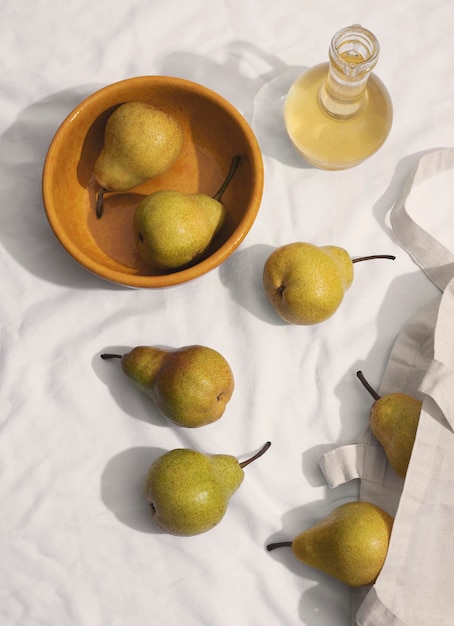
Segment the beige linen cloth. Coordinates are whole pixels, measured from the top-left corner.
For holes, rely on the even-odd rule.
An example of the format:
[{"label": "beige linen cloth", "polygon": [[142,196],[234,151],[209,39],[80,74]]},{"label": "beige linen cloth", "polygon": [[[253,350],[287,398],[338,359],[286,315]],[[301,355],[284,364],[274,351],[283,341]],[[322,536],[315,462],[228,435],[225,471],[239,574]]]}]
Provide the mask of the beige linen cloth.
[{"label": "beige linen cloth", "polygon": [[[355,478],[360,478],[360,499],[376,503],[396,517],[388,553],[382,572],[373,586],[353,590],[353,623],[359,626],[452,626],[454,620],[454,254],[416,223],[407,209],[410,194],[418,194],[418,185],[442,172],[454,169],[454,149],[445,148],[425,154],[419,161],[391,212],[391,224],[395,235],[403,247],[440,290],[441,294],[403,328],[393,347],[379,391],[381,395],[398,391],[407,393],[424,400],[413,452],[405,482],[397,476],[387,462],[383,450],[368,428],[356,442],[328,452],[319,461],[329,486],[333,487]],[[454,207],[454,185],[450,203]],[[436,211],[436,206],[430,206],[427,211]]]}]

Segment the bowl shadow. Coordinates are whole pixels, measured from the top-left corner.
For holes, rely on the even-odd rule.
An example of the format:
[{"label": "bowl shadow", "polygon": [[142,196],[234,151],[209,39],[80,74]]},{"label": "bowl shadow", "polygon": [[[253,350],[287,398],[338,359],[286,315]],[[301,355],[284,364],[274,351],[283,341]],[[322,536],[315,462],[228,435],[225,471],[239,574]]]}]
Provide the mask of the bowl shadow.
[{"label": "bowl shadow", "polygon": [[[81,85],[55,94],[37,102],[23,110],[14,123],[0,136],[0,187],[3,193],[4,207],[0,216],[0,241],[9,254],[28,272],[40,278],[59,285],[65,285],[75,289],[105,288],[113,290],[122,289],[120,286],[103,281],[86,271],[65,251],[54,236],[47,220],[42,201],[41,188],[42,169],[49,145],[60,123],[76,105],[99,87],[99,85]],[[13,160],[11,154],[15,155]]]},{"label": "bowl shadow", "polygon": [[[0,217],[0,241],[9,254],[29,273],[54,284],[68,286],[75,289],[94,289],[123,290],[127,287],[102,279],[88,271],[68,254],[55,237],[48,223],[42,201],[42,171],[47,152],[53,137],[66,116],[81,102],[106,85],[96,84],[85,84],[55,93],[31,105],[22,111],[14,123],[0,136],[0,186],[3,192],[4,208]],[[241,111],[252,127],[263,153],[294,167],[308,167],[293,150],[284,128],[280,111],[283,96],[291,82],[305,68],[290,66],[273,55],[245,41],[233,41],[225,49],[225,62],[218,63],[199,55],[178,51],[164,57],[160,62],[162,73],[198,82],[219,93]],[[262,70],[256,78],[249,78],[245,70],[249,64]],[[85,180],[88,173],[82,169],[78,174]]]}]

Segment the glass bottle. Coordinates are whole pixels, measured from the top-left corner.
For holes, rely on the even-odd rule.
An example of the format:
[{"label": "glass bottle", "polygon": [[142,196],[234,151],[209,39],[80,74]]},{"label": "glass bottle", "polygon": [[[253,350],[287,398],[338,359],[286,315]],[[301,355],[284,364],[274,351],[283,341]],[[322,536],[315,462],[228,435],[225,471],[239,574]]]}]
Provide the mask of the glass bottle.
[{"label": "glass bottle", "polygon": [[377,151],[388,136],[392,123],[392,103],[386,87],[372,71],[378,61],[379,44],[375,36],[365,28],[356,24],[338,31],[333,37],[329,50],[329,60],[306,71],[293,83],[287,95],[284,110],[285,123],[289,136],[306,161],[319,168],[331,170],[345,169],[357,165]]}]

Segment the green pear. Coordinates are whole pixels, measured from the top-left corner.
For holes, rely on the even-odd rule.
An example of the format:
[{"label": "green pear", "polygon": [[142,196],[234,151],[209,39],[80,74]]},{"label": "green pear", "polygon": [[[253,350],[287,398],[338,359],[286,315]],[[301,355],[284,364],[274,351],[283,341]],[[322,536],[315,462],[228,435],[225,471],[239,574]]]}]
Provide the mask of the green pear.
[{"label": "green pear", "polygon": [[107,121],[104,134],[104,145],[94,165],[94,175],[100,187],[97,205],[97,216],[101,217],[104,191],[126,191],[166,171],[176,160],[182,149],[184,137],[181,126],[175,117],[144,102],[126,102],[115,109]]},{"label": "green pear", "polygon": [[112,354],[101,354],[102,359],[120,358],[122,370],[135,386],[151,398],[162,414],[172,422],[178,425],[191,428],[203,426],[218,420],[222,416],[234,390],[234,379],[232,371],[225,358],[217,350],[197,344],[176,349],[167,349],[151,346],[137,346],[124,355]]},{"label": "green pear", "polygon": [[362,501],[345,503],[336,508],[326,517],[310,528],[303,531],[292,541],[275,542],[267,546],[268,551],[285,546],[290,546],[294,555],[303,563],[320,570],[353,587],[369,585],[375,581],[383,566],[387,553],[394,519],[385,511],[376,505]]},{"label": "green pear", "polygon": [[356,375],[375,400],[370,409],[369,420],[372,432],[383,448],[390,465],[400,477],[405,478],[406,476],[415,440],[422,406],[422,401],[407,394],[398,392],[380,396],[369,384],[360,370]]},{"label": "green pear", "polygon": [[209,455],[190,449],[173,449],[160,457],[150,466],[145,480],[144,491],[157,525],[168,533],[183,536],[191,536],[206,532],[218,524],[225,515],[231,496],[237,491],[244,478],[243,468],[263,454],[272,445],[268,441],[257,454],[249,459],[240,463],[236,457],[224,454]]},{"label": "green pear", "polygon": [[395,259],[390,255],[377,255],[357,258],[352,260],[346,250],[337,246],[319,246],[304,242],[294,242],[277,248],[268,256],[263,269],[263,284],[265,292],[278,315],[286,322],[299,325],[311,325],[320,323],[331,317],[339,307],[354,278],[353,263],[376,258],[384,258]]},{"label": "green pear", "polygon": [[174,190],[159,190],[145,197],[136,208],[133,220],[134,233],[138,254],[147,264],[161,269],[172,270],[186,267],[199,261],[224,223],[226,215],[226,209],[221,199],[237,168],[240,158],[236,156],[232,161],[231,167],[222,186],[213,197],[199,193],[190,194]]}]

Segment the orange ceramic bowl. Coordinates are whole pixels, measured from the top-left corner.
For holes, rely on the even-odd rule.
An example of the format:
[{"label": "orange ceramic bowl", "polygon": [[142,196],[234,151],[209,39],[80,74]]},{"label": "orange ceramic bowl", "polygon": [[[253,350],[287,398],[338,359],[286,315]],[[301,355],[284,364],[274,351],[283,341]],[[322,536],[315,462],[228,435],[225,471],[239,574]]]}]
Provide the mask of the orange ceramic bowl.
[{"label": "orange ceramic bowl", "polygon": [[[44,205],[51,228],[59,241],[71,256],[90,272],[108,281],[135,288],[161,288],[189,281],[217,267],[231,255],[244,239],[254,222],[262,199],[264,174],[261,151],[252,130],[240,112],[220,95],[201,85],[184,79],[162,76],[144,76],[127,79],[102,88],[80,103],[61,124],[50,145],[44,164],[42,186]],[[189,193],[203,193],[214,195],[224,180],[234,154],[241,157],[237,171],[222,198],[227,214],[224,226],[216,236],[203,259],[191,267],[167,273],[145,265],[137,255],[132,228],[134,208],[143,197],[159,189],[174,189]],[[143,101],[169,112],[179,120],[184,132],[184,147],[176,162],[163,174],[125,193],[105,194],[103,216],[98,220],[95,210],[97,186],[93,176],[94,163],[103,145],[104,129],[108,117],[117,106],[126,101]]]}]

